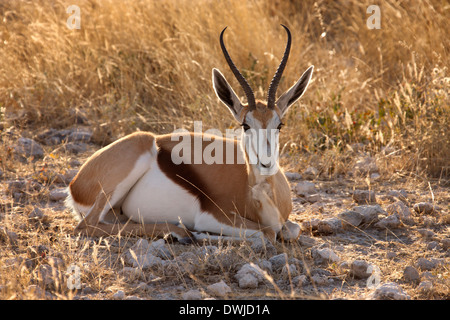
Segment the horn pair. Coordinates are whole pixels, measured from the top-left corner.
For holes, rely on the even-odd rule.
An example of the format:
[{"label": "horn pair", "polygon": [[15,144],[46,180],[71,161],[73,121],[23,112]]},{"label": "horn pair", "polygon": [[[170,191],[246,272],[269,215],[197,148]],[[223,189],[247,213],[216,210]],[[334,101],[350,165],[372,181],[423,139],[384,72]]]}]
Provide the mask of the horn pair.
[{"label": "horn pair", "polygon": [[[282,27],[286,30],[288,38],[285,50],[283,57],[275,74],[270,84],[268,92],[267,101],[267,107],[272,110],[275,106],[275,103],[277,88],[281,79],[284,70],[289,56],[291,44],[291,34],[289,29],[285,25],[281,24]],[[224,44],[223,39],[224,31],[228,28],[226,26],[222,31],[220,35],[220,45],[226,60],[231,70],[240,84],[244,91],[247,98],[249,110],[254,110],[256,107],[256,103],[254,93],[250,86],[246,80],[237,68],[233,62]]]}]

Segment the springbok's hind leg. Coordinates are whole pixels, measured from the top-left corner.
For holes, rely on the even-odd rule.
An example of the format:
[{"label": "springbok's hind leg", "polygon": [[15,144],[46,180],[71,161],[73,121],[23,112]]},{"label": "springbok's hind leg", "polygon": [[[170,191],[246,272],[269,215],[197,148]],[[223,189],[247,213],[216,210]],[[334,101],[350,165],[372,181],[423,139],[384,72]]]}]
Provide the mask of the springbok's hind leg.
[{"label": "springbok's hind leg", "polygon": [[182,228],[170,223],[151,223],[147,224],[130,221],[123,223],[106,223],[101,221],[100,217],[105,216],[108,211],[115,205],[110,203],[111,196],[102,192],[98,195],[95,203],[89,212],[75,228],[75,233],[95,237],[117,235],[130,235],[137,236],[160,237],[165,237],[168,235],[175,237],[179,242],[185,244],[193,242],[195,238],[192,235],[187,229]]}]

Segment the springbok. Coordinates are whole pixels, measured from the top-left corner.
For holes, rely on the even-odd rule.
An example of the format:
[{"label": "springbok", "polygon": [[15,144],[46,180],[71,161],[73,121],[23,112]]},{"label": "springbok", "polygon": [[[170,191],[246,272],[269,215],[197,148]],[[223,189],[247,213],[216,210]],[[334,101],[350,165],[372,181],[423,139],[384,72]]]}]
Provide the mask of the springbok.
[{"label": "springbok", "polygon": [[[287,220],[292,210],[289,184],[278,163],[278,134],[283,124],[282,119],[289,109],[304,93],[311,78],[313,66],[309,67],[295,84],[275,101],[277,89],[288,59],[291,45],[291,34],[288,28],[282,24],[287,33],[287,43],[283,57],[270,85],[266,102],[256,100],[252,89],[233,62],[223,42],[224,28],[220,35],[220,45],[228,65],[245,92],[247,104],[242,103],[220,71],[214,68],[212,72],[213,87],[217,96],[243,128],[240,141],[198,133],[155,135],[148,132],[137,132],[124,137],[97,151],[86,161],[69,185],[69,194],[66,203],[81,220],[74,231],[92,236],[98,236],[122,233],[143,236],[162,237],[172,234],[179,242],[186,243],[196,239],[194,235],[208,233],[240,239],[263,235],[273,241],[283,227],[290,228],[293,224]],[[211,142],[224,144],[222,150],[233,151],[234,163],[180,163],[180,156],[173,151],[181,137],[200,138],[203,151]],[[263,159],[260,152],[272,150],[271,154]],[[298,237],[298,230],[293,228],[293,238]],[[262,140],[267,149],[259,147]]]}]

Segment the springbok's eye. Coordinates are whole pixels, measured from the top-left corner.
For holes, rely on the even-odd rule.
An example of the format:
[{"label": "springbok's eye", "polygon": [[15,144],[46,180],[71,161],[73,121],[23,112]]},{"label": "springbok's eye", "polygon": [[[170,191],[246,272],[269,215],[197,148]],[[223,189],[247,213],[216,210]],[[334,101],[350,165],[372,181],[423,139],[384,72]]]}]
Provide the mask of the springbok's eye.
[{"label": "springbok's eye", "polygon": [[246,131],[250,129],[250,126],[248,124],[244,123],[241,125],[243,127],[244,131]]},{"label": "springbok's eye", "polygon": [[277,128],[278,131],[279,129],[279,132],[284,125],[283,123],[280,123]]}]

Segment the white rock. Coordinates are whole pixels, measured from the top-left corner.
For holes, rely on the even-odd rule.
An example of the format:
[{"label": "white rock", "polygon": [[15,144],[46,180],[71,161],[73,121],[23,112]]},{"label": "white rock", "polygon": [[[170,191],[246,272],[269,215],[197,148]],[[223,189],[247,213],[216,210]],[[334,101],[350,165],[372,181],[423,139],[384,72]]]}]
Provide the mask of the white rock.
[{"label": "white rock", "polygon": [[339,262],[340,260],[339,256],[332,250],[330,248],[326,248],[320,249],[313,248],[311,251],[312,256],[316,263],[320,264],[325,263],[330,263]]},{"label": "white rock", "polygon": [[295,191],[297,195],[303,196],[311,194],[316,193],[316,191],[315,184],[311,182],[307,181],[300,181],[295,187]]},{"label": "white rock", "polygon": [[246,264],[236,273],[235,277],[237,281],[238,280],[240,289],[241,288],[255,288],[259,285],[258,284],[264,281],[264,271],[258,266],[254,264]]},{"label": "white rock", "polygon": [[370,294],[368,298],[372,300],[409,300],[412,298],[408,295],[407,295],[397,283],[390,282],[381,285],[375,289],[375,291],[371,294]]},{"label": "white rock", "polygon": [[229,293],[231,292],[231,288],[222,280],[220,282],[210,285],[207,287],[207,291],[211,293],[212,295],[220,297],[224,297]]},{"label": "white rock", "polygon": [[282,228],[279,234],[280,238],[284,240],[285,241],[294,241],[299,237],[301,228],[300,229],[300,225],[291,221],[287,220],[282,227]]}]

